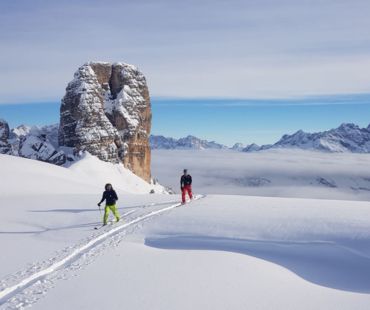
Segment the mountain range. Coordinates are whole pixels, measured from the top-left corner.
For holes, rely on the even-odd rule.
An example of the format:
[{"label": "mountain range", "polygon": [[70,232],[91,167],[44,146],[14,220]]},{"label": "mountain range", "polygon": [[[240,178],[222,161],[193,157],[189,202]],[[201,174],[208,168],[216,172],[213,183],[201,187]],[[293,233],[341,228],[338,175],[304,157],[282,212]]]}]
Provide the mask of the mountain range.
[{"label": "mountain range", "polygon": [[[281,139],[273,144],[260,146],[254,143],[247,145],[238,142],[231,147],[213,141],[209,141],[190,135],[186,137],[178,139],[170,138],[158,135],[151,135],[149,139],[150,143],[151,149],[192,149],[196,150],[211,149],[224,150],[229,149],[242,152],[256,152],[271,149],[298,149],[338,153],[340,152],[363,153],[370,153],[370,126],[363,128],[351,123],[344,123],[337,128],[326,131],[313,133],[307,133],[301,130],[291,135],[283,135]],[[40,127],[34,126],[32,127],[23,125],[10,129],[8,123],[4,120],[0,120],[0,153],[23,157],[47,162],[58,165],[65,165],[74,160],[76,155],[70,147],[62,147],[58,145],[58,141],[59,125],[57,124]]]},{"label": "mountain range", "polygon": [[159,135],[151,135],[149,139],[151,147],[151,149],[228,149],[228,147],[224,145],[214,142],[216,141],[211,141],[203,140],[191,135],[189,135],[186,137],[178,139],[170,138]]},{"label": "mountain range", "polygon": [[253,152],[271,149],[291,148],[309,150],[329,152],[341,152],[364,153],[370,153],[370,125],[366,128],[361,128],[357,125],[350,123],[344,123],[337,128],[326,131],[313,133],[308,133],[300,130],[291,135],[283,135],[281,139],[275,143],[260,146],[254,143],[247,145],[240,143],[236,143],[230,148],[222,144],[212,141],[203,140],[190,135],[184,138],[179,139],[169,138],[158,135],[150,135],[150,143],[152,149],[231,149],[236,151],[249,152]]}]

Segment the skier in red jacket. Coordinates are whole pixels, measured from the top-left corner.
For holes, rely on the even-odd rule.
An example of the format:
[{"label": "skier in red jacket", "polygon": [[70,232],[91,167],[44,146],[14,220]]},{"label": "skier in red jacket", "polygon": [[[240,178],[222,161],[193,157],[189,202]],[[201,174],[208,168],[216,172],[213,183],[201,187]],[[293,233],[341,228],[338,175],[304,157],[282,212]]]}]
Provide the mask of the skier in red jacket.
[{"label": "skier in red jacket", "polygon": [[185,204],[186,200],[185,197],[187,192],[191,200],[193,198],[191,184],[192,186],[192,176],[187,173],[187,169],[184,169],[183,174],[181,177],[180,184],[181,189],[182,193],[182,204]]}]

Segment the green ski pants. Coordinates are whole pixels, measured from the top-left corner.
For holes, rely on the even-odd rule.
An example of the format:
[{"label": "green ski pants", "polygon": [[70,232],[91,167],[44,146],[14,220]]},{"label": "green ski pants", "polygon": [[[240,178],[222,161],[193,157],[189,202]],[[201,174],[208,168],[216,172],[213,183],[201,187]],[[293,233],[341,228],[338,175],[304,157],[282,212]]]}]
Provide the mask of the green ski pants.
[{"label": "green ski pants", "polygon": [[113,213],[117,221],[121,220],[120,219],[120,216],[117,210],[117,209],[116,205],[106,205],[104,211],[104,217],[103,221],[104,225],[106,225],[108,220],[109,212],[109,210]]}]

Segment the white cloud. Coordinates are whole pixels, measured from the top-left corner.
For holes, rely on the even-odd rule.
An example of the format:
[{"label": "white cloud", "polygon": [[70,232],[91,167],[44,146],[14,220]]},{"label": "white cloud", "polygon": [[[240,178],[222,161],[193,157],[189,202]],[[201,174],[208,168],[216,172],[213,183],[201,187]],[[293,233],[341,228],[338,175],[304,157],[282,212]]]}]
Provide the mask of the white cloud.
[{"label": "white cloud", "polygon": [[320,94],[370,92],[370,32],[370,3],[366,1],[319,0],[249,1],[122,1],[63,1],[55,2],[35,1],[16,1],[0,4],[0,38],[2,42],[0,64],[0,102],[35,101],[44,98],[60,99],[64,92],[64,88],[78,66],[89,60],[124,61],[138,65],[147,76],[152,96],[196,97],[284,97]]}]

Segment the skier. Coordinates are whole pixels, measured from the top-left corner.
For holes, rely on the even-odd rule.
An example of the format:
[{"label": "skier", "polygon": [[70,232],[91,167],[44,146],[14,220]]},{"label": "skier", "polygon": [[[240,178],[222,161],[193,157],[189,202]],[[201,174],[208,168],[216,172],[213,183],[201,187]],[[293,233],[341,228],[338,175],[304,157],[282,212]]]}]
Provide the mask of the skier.
[{"label": "skier", "polygon": [[182,193],[182,204],[185,204],[186,200],[185,197],[187,192],[191,200],[193,198],[191,184],[192,186],[192,176],[187,173],[187,169],[184,169],[183,171],[183,175],[181,176],[180,185]]},{"label": "skier", "polygon": [[108,218],[109,214],[109,209],[113,213],[115,217],[117,222],[120,220],[120,216],[117,210],[116,203],[118,199],[118,197],[111,184],[109,184],[109,183],[105,185],[105,190],[103,193],[102,199],[101,200],[98,204],[99,208],[104,199],[106,203],[104,211],[103,226],[107,225]]}]

